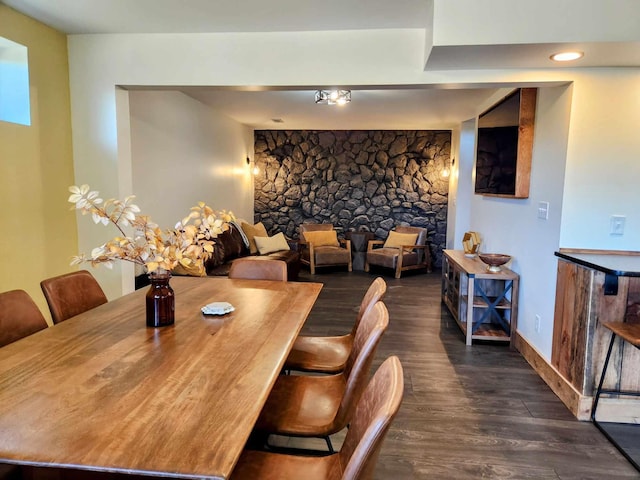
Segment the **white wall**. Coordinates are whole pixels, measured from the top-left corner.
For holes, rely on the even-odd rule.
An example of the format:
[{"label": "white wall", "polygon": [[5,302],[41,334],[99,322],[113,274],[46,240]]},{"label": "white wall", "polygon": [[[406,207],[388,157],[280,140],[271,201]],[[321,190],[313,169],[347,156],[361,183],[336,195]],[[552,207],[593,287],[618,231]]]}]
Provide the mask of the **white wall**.
[{"label": "white wall", "polygon": [[452,151],[454,151],[453,145],[456,141],[456,163],[452,168],[449,189],[449,209],[447,221],[447,249],[462,249],[462,238],[465,232],[470,230],[470,204],[473,191],[470,187],[472,178],[475,155],[476,119],[472,119],[462,123],[460,131],[452,135]]},{"label": "white wall", "polygon": [[[559,245],[567,135],[571,102],[571,87],[539,88],[537,101],[531,174],[530,193],[529,199],[507,199],[473,194],[470,203],[471,229],[480,232],[482,241],[481,248],[483,252],[506,253],[514,257],[509,267],[520,274],[520,288],[518,322],[518,330],[545,358],[550,359],[553,328],[553,319],[557,262],[554,254]],[[542,220],[537,217],[538,201],[549,201],[549,220]],[[535,329],[535,314],[541,317],[539,333]],[[473,190],[474,178],[465,188]]]},{"label": "white wall", "polygon": [[[577,72],[569,133],[569,143],[566,180],[564,188],[565,206],[563,212],[560,246],[600,249],[640,251],[640,144],[640,69],[594,69],[590,71]],[[623,236],[610,235],[610,215],[626,215],[626,228]]]},{"label": "white wall", "polygon": [[203,201],[216,210],[232,210],[236,216],[253,220],[253,193],[251,172],[245,158],[253,156],[253,130],[216,112],[209,107],[179,92],[153,91],[130,91],[129,96],[130,113],[133,191],[136,195],[136,204],[162,228],[169,228],[188,214],[191,206]]}]

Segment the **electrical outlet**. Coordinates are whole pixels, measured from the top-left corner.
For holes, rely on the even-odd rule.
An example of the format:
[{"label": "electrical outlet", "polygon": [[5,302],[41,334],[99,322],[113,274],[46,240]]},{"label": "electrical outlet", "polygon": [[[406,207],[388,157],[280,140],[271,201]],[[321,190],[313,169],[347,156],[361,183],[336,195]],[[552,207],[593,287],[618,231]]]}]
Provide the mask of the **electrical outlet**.
[{"label": "electrical outlet", "polygon": [[541,316],[537,314],[535,316],[535,331],[536,333],[540,333],[541,329]]},{"label": "electrical outlet", "polygon": [[610,235],[622,236],[624,233],[625,224],[626,220],[626,216],[622,215],[612,215],[610,225]]}]

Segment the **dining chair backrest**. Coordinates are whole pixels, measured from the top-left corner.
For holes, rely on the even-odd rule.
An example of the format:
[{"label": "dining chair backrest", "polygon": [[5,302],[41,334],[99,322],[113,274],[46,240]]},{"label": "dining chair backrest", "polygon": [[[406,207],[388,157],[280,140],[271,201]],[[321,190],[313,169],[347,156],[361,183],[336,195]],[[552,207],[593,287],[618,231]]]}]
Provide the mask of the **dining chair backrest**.
[{"label": "dining chair backrest", "polygon": [[57,324],[67,319],[108,302],[107,298],[102,289],[91,273],[85,270],[81,270],[50,278],[42,281],[40,285],[48,304],[52,317],[53,323]]},{"label": "dining chair backrest", "polygon": [[389,323],[389,317],[387,309],[383,302],[379,301],[369,310],[364,314],[354,338],[353,345],[343,373],[346,379],[346,387],[333,423],[339,426],[346,426],[349,422],[358,401],[367,384],[369,373],[377,347]]},{"label": "dining chair backrest", "polygon": [[386,359],[378,369],[368,384],[359,401],[340,451],[340,465],[344,465],[341,480],[363,480],[373,478],[373,474],[382,443],[389,428],[399,409],[402,400],[404,388],[403,369],[398,357],[393,356]]},{"label": "dining chair backrest", "polygon": [[377,277],[370,285],[361,302],[357,316],[351,333],[354,337],[361,320],[366,311],[372,308],[378,301],[382,301],[386,293],[387,285],[382,277]]},{"label": "dining chair backrest", "polygon": [[253,258],[249,257],[243,257],[233,261],[230,268],[228,276],[232,279],[245,279],[266,280],[287,281],[287,265],[285,261],[260,257]]},{"label": "dining chair backrest", "polygon": [[47,328],[48,325],[44,317],[39,309],[28,293],[23,290],[14,290],[0,293],[0,347],[4,346],[43,329]]}]

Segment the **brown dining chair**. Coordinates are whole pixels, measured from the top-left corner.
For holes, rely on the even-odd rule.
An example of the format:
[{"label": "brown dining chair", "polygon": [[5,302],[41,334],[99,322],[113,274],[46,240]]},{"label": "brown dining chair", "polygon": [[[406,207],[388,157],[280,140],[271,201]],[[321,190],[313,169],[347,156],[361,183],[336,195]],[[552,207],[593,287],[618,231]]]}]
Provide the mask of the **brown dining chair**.
[{"label": "brown dining chair", "polygon": [[85,270],[65,274],[44,280],[40,284],[42,290],[48,304],[52,317],[53,323],[56,324],[103,304],[108,301],[102,289],[91,273]]},{"label": "brown dining chair", "polygon": [[286,261],[270,259],[262,257],[243,257],[233,261],[230,268],[228,276],[232,279],[245,279],[266,280],[287,281],[287,266]]},{"label": "brown dining chair", "polygon": [[46,320],[37,306],[28,293],[23,290],[14,290],[0,293],[0,347],[4,346],[48,327]]},{"label": "brown dining chair", "polygon": [[255,425],[256,437],[263,438],[267,447],[270,434],[290,436],[325,438],[329,452],[333,452],[330,435],[343,429],[349,423],[356,405],[367,383],[370,368],[379,342],[388,325],[388,312],[383,302],[377,302],[363,317],[355,336],[352,349],[343,372],[335,375],[318,376],[284,375],[278,377]]},{"label": "brown dining chair", "polygon": [[340,451],[326,456],[309,456],[291,455],[260,451],[245,450],[241,455],[231,475],[231,480],[286,480],[303,478],[307,480],[364,480],[372,478],[383,441],[389,428],[399,409],[402,400],[404,387],[403,370],[400,361],[395,355],[386,359],[378,369],[367,386],[359,401]]},{"label": "brown dining chair", "polygon": [[361,302],[357,316],[351,332],[345,335],[337,336],[298,336],[285,363],[284,369],[288,371],[292,370],[308,372],[327,373],[338,373],[343,371],[352,348],[354,337],[363,316],[373,305],[384,298],[387,287],[386,282],[379,276],[370,285]]}]

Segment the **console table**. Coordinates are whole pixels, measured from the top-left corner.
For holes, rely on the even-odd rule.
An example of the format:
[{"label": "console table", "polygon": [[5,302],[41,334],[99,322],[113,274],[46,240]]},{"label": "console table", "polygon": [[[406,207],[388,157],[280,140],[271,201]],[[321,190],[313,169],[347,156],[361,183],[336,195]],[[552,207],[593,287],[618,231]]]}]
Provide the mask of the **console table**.
[{"label": "console table", "polygon": [[464,333],[466,345],[471,345],[473,340],[484,340],[504,342],[512,342],[517,323],[517,307],[519,275],[509,269],[502,267],[500,272],[489,272],[486,265],[477,257],[466,257],[463,251],[453,250],[444,250],[442,272],[442,300]]}]

